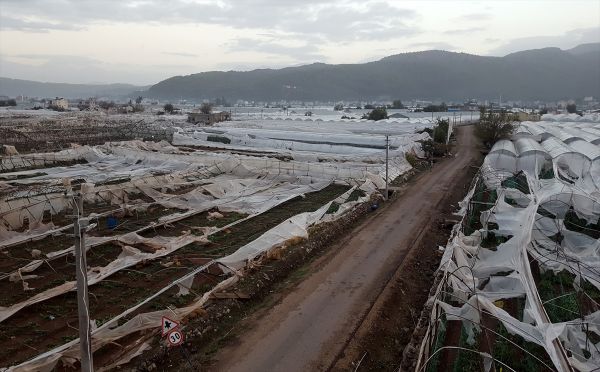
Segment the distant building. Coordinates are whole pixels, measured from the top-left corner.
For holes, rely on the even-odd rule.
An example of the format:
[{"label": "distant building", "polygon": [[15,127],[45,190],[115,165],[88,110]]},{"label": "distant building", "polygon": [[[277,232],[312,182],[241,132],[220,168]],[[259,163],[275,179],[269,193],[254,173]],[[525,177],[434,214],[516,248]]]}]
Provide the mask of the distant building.
[{"label": "distant building", "polygon": [[188,117],[187,121],[194,124],[204,124],[211,125],[218,122],[226,121],[231,120],[231,116],[230,112],[224,111],[220,111],[212,112],[208,114],[203,113],[199,111],[195,111],[188,113]]},{"label": "distant building", "polygon": [[63,110],[67,110],[69,105],[68,101],[64,98],[62,98],[56,97],[55,99],[51,100],[49,106],[51,109],[65,111]]}]

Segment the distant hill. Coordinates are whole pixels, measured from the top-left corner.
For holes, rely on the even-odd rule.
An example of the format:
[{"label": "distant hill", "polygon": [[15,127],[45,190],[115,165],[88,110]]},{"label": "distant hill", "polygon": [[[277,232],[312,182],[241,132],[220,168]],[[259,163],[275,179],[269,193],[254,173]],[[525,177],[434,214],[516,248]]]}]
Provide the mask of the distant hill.
[{"label": "distant hill", "polygon": [[600,52],[600,42],[598,43],[592,43],[582,44],[575,47],[566,51],[570,52],[572,54],[578,54],[576,55],[583,54],[592,52],[596,52],[596,53]]},{"label": "distant hill", "polygon": [[147,87],[136,86],[128,84],[100,84],[96,85],[82,84],[50,83],[0,77],[0,95],[6,95],[12,97],[22,95],[30,97],[49,98],[57,97],[70,98],[104,97],[115,98],[126,97],[132,95],[134,91],[145,90]]},{"label": "distant hill", "polygon": [[244,72],[232,71],[224,72],[214,71],[170,78],[151,86],[144,96],[162,99],[211,99],[222,97],[232,100],[242,99],[246,100],[267,101],[282,99],[308,101],[394,99],[418,98],[440,100],[460,100],[468,98],[495,99],[501,95],[505,100],[554,100],[586,96],[600,96],[600,43],[580,45],[570,50],[551,48],[521,51],[502,57],[491,57],[435,50],[394,55],[370,63],[333,65],[320,63],[279,69],[262,69]]}]

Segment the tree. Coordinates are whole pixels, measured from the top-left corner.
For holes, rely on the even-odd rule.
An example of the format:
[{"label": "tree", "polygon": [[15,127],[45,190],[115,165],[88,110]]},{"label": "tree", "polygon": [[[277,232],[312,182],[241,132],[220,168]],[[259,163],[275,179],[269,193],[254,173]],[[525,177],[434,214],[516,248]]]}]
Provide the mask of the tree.
[{"label": "tree", "polygon": [[362,118],[365,119],[377,121],[380,120],[387,119],[388,117],[387,111],[385,107],[378,107],[366,114],[364,114]]},{"label": "tree", "polygon": [[376,108],[374,105],[370,104],[366,104],[364,107],[364,109],[368,109],[372,110]]},{"label": "tree", "polygon": [[99,103],[98,101],[98,106],[103,109],[106,110],[111,109],[109,108],[114,108],[116,105],[114,101],[106,102],[108,101],[100,101]]},{"label": "tree", "polygon": [[438,143],[442,143],[445,144],[448,137],[449,123],[449,119],[444,119],[438,118],[436,122],[436,124],[433,129],[433,135],[432,135],[434,142]]},{"label": "tree", "polygon": [[334,105],[334,110],[337,111],[341,111],[345,108],[344,107],[342,103],[338,103]]},{"label": "tree", "polygon": [[137,105],[138,104],[141,104],[143,99],[143,97],[142,96],[138,96],[135,101]]},{"label": "tree", "polygon": [[430,105],[426,106],[423,110],[423,112],[446,112],[447,110],[447,105],[443,102],[439,105]]},{"label": "tree", "polygon": [[208,103],[202,103],[202,105],[200,107],[200,111],[205,114],[210,114],[212,111],[212,104]]},{"label": "tree", "polygon": [[428,157],[432,157],[437,156],[435,157],[443,156],[447,153],[448,149],[448,146],[443,143],[436,143],[435,141],[431,140],[426,140],[421,143],[422,149],[425,153],[427,158]]},{"label": "tree", "polygon": [[394,100],[392,104],[392,108],[395,109],[403,109],[406,107],[402,104],[401,100]]},{"label": "tree", "polygon": [[576,105],[575,103],[571,103],[566,105],[566,109],[568,113],[577,113]]},{"label": "tree", "polygon": [[164,105],[163,108],[166,113],[172,114],[174,112],[175,108],[173,104],[169,103],[168,103]]},{"label": "tree", "polygon": [[17,103],[15,99],[9,99],[7,100],[0,100],[0,107],[11,106],[17,106]]},{"label": "tree", "polygon": [[475,126],[475,133],[489,149],[499,140],[509,138],[516,128],[514,123],[514,119],[512,115],[504,111],[497,113],[487,111],[485,107],[480,107],[480,120]]}]

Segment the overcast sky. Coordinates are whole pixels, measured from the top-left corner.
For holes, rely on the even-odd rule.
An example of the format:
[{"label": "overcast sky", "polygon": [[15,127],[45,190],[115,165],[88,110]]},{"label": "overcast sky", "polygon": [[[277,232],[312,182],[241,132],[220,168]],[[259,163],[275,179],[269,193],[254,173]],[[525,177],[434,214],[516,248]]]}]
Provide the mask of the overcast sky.
[{"label": "overcast sky", "polygon": [[244,70],[267,67],[276,68],[315,62],[336,63],[358,63],[375,60],[391,54],[432,49],[440,49],[484,55],[502,56],[518,50],[553,46],[565,49],[583,43],[600,41],[600,0],[566,1],[484,1],[272,0],[0,0],[0,76],[44,81],[78,83],[113,83],[153,84],[168,77],[212,70]]}]

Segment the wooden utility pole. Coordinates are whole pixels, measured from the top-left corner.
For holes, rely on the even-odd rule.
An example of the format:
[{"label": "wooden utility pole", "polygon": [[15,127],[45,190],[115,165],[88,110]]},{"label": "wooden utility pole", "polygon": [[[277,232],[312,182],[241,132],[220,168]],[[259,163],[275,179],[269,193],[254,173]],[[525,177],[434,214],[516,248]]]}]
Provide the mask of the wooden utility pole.
[{"label": "wooden utility pole", "polygon": [[388,184],[388,173],[389,153],[389,135],[386,135],[386,159],[385,178],[385,199],[386,201],[389,199]]},{"label": "wooden utility pole", "polygon": [[93,372],[93,362],[91,344],[91,334],[88,292],[87,269],[84,232],[88,220],[83,218],[83,197],[81,193],[77,193],[74,197],[74,213],[75,211],[74,232],[75,242],[74,246],[76,265],[77,298],[78,304],[79,333],[80,343],[80,360],[82,372]]}]

